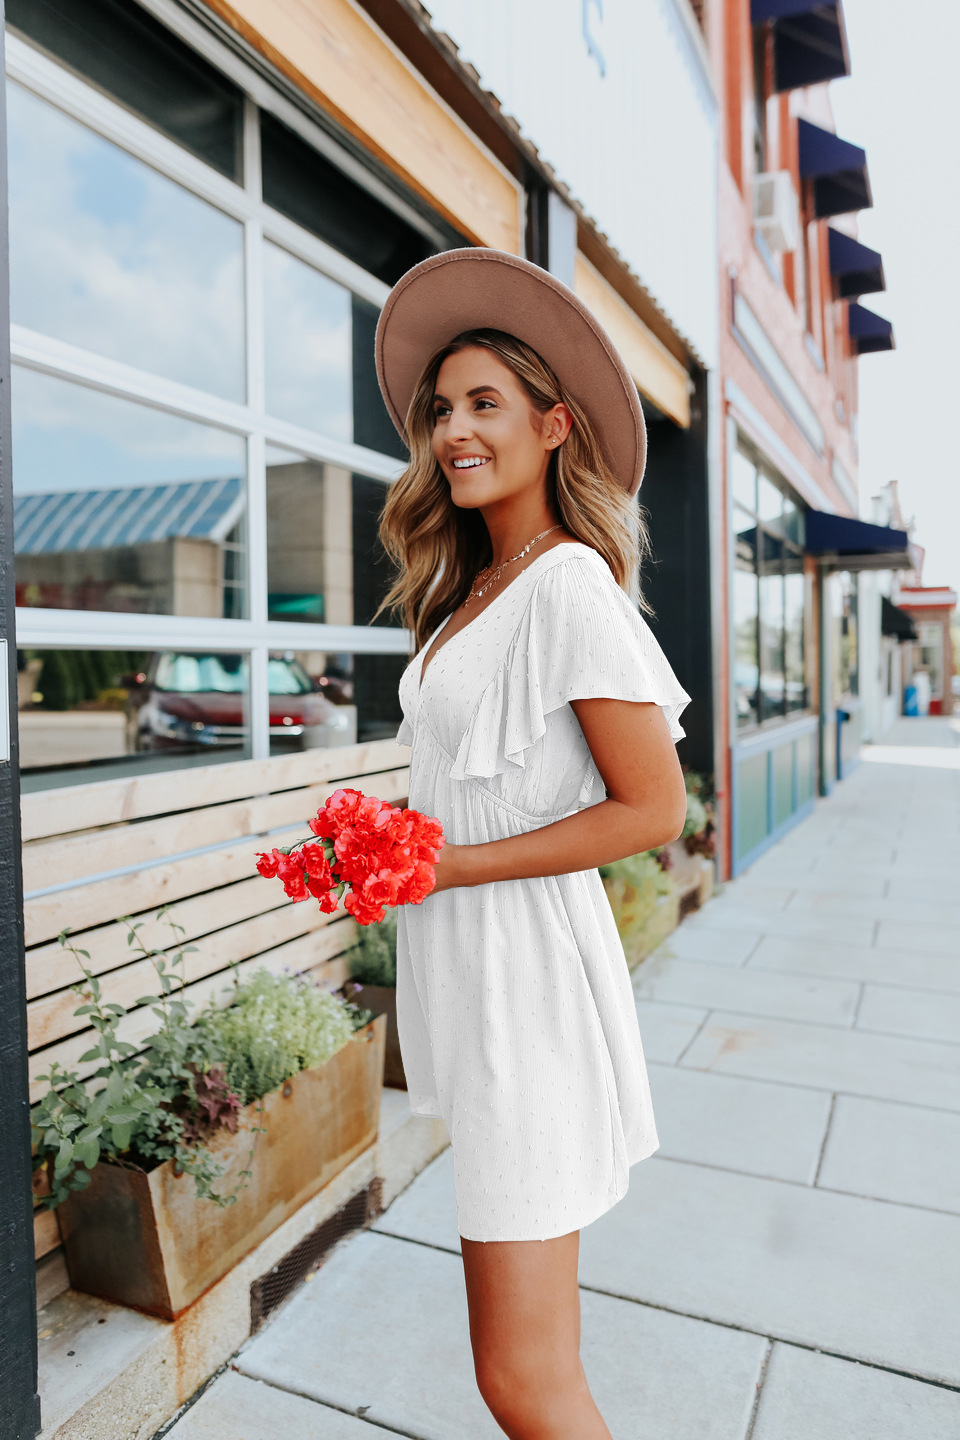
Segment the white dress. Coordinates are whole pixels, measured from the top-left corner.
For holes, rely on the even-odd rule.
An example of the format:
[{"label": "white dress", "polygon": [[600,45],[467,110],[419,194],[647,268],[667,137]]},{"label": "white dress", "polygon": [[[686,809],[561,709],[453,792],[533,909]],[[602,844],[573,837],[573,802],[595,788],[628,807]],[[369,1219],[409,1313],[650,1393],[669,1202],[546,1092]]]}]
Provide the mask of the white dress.
[{"label": "white dress", "polygon": [[[627,1192],[629,1167],[659,1148],[631,982],[616,926],[598,871],[589,869],[555,877],[523,879],[446,890],[398,910],[397,1015],[412,1113],[443,1118],[451,1137],[460,1234],[478,1241],[546,1239],[580,1229],[613,1206]],[[397,739],[412,746],[409,805],[440,820],[451,844],[477,844],[533,830],[605,799],[605,789],[569,700],[606,697],[660,703],[675,741],[684,735],[677,718],[689,700],[646,624],[596,551],[576,541],[546,550],[504,588],[490,605],[433,653],[420,688],[422,660],[442,624],[402,674],[399,693],[404,717]]]}]

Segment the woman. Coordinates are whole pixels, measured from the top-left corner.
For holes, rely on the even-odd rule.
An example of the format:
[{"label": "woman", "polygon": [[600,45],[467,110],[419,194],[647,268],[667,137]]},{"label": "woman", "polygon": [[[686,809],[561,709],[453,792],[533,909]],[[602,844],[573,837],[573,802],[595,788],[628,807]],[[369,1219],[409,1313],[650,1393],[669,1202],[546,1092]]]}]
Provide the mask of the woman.
[{"label": "woman", "polygon": [[645,459],[645,429],[635,385],[608,338],[573,294],[540,268],[496,250],[443,252],[409,271],[390,293],[377,330],[377,365],[383,396],[412,457],[385,504],[380,535],[400,574],[383,604],[399,607],[419,649],[401,679],[401,742],[412,746],[409,804],[441,819],[447,838],[430,897],[399,912],[397,1007],[412,1112],[443,1117],[450,1132],[473,1351],[479,1389],[496,1420],[512,1440],[610,1440],[579,1363],[578,1231],[623,1198],[630,1166],[658,1148],[640,1034],[622,945],[596,867],[676,838],[686,818],[684,783],[674,748],[686,696],[628,594],[636,585],[642,530],[635,501]]}]

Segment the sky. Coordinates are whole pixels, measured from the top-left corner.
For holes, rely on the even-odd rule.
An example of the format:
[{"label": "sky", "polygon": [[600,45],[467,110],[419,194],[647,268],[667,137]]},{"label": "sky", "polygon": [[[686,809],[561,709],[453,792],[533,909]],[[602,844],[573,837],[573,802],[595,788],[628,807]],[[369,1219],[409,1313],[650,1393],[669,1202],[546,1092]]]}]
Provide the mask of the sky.
[{"label": "sky", "polygon": [[874,207],[859,214],[859,239],[882,253],[887,292],[863,297],[865,305],[893,321],[897,350],[866,355],[860,360],[859,469],[862,512],[869,519],[869,499],[885,481],[897,478],[904,517],[917,519],[913,539],[926,550],[923,582],[960,588],[960,441],[957,431],[960,340],[960,104],[957,97],[956,58],[960,50],[960,2],[953,0],[843,0],[851,58],[851,76],[833,83],[831,93],[838,135],[866,148]]}]

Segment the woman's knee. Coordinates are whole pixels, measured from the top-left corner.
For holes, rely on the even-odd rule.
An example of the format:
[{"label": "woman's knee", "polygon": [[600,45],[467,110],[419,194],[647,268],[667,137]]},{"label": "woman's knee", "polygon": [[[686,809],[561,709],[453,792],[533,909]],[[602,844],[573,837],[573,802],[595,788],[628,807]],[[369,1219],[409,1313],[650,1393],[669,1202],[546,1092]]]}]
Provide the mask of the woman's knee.
[{"label": "woman's knee", "polygon": [[488,1409],[507,1434],[520,1440],[552,1432],[553,1418],[563,1413],[588,1393],[581,1363],[578,1356],[570,1357],[568,1364],[542,1364],[542,1358],[525,1357],[512,1354],[474,1352],[475,1373],[479,1391]]}]

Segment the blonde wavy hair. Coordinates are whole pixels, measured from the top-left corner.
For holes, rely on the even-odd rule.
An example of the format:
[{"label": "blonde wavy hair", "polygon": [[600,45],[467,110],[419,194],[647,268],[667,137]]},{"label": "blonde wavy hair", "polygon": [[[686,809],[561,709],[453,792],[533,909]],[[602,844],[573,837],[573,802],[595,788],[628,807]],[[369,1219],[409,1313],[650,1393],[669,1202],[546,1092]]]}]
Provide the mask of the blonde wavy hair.
[{"label": "blonde wavy hair", "polygon": [[534,349],[511,335],[489,328],[462,332],[429,360],[416,387],[405,421],[411,452],[409,465],[388,492],[379,526],[380,541],[399,573],[375,614],[391,608],[413,634],[415,651],[419,651],[436,628],[464,601],[479,570],[492,562],[492,544],[480,510],[455,507],[447,481],[432,450],[435,387],[439,370],[446,357],[471,347],[485,348],[501,360],[519,380],[534,409],[542,415],[558,403],[566,404],[574,420],[566,441],[551,454],[547,482],[550,508],[569,533],[602,555],[618,584],[648,613],[639,585],[639,567],[650,551],[645,515],[624,490],[607,463],[598,436],[584,411],[563,389],[554,373]]}]

